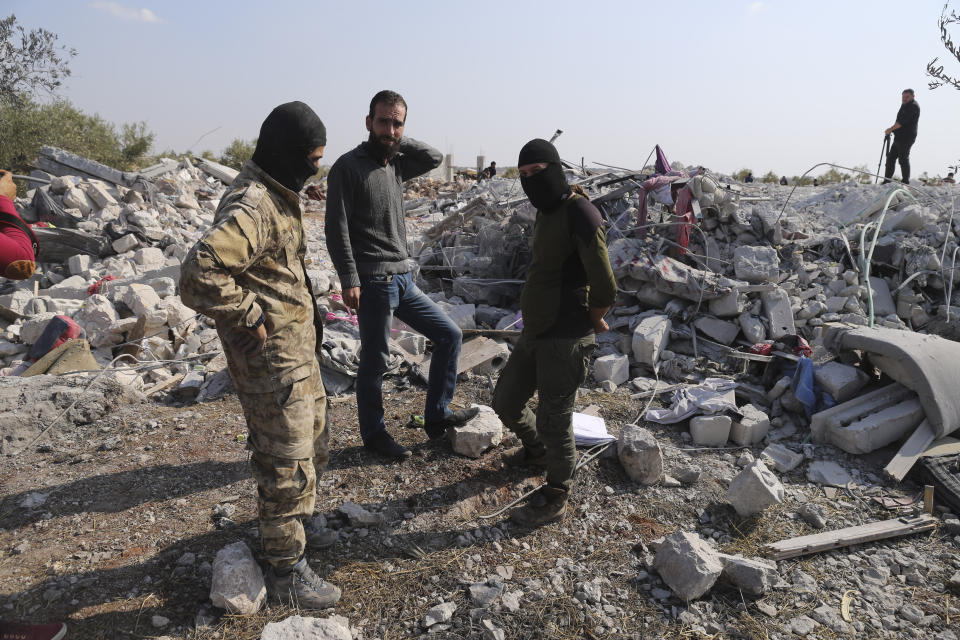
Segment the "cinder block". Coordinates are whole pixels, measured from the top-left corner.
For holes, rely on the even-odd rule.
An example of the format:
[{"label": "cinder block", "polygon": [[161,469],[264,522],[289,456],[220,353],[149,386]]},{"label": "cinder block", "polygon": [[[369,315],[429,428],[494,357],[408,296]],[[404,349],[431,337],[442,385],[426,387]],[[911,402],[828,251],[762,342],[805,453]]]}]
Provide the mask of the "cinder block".
[{"label": "cinder block", "polygon": [[768,415],[753,404],[747,404],[740,408],[742,415],[740,419],[733,422],[730,433],[730,440],[741,446],[749,446],[761,442],[769,431],[771,425]]},{"label": "cinder block", "polygon": [[610,354],[596,359],[594,363],[593,371],[594,377],[598,382],[609,381],[618,386],[629,380],[629,357],[619,354]]},{"label": "cinder block", "polygon": [[854,397],[869,381],[869,377],[863,372],[855,367],[833,361],[820,366],[816,367],[814,374],[815,381],[837,402],[844,402]]},{"label": "cinder block", "polygon": [[635,360],[640,363],[653,366],[657,363],[661,352],[668,342],[672,323],[667,315],[652,315],[644,318],[636,325],[633,334],[632,348]]},{"label": "cinder block", "polygon": [[690,419],[690,431],[693,441],[697,444],[704,446],[723,446],[728,440],[732,424],[732,420],[729,416],[721,415],[712,415],[710,416],[696,416]]},{"label": "cinder block", "polygon": [[769,338],[775,340],[788,335],[796,334],[794,319],[788,295],[783,289],[778,288],[772,291],[762,292],[761,297],[764,315],[768,321],[770,333]]}]

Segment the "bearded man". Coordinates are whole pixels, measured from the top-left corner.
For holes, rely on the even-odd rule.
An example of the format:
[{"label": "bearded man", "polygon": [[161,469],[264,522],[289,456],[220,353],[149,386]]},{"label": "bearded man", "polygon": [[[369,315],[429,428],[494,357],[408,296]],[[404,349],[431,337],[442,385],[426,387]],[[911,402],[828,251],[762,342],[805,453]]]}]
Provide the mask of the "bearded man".
[{"label": "bearded man", "polygon": [[462,336],[461,330],[414,282],[406,238],[402,184],[439,166],[443,155],[425,143],[403,136],[408,105],[398,93],[383,89],[372,98],[366,120],[369,139],[339,158],[329,172],[325,231],[328,249],[340,280],[345,305],[357,310],[361,343],[356,391],[360,435],[366,448],[390,459],[410,457],[412,451],[397,442],[386,430],[382,397],[382,379],[388,365],[390,332],[393,315],[434,343],[423,423],[430,439],[441,437],[449,427],[465,423],[479,411],[475,408],[452,412],[448,407],[454,395]]}]

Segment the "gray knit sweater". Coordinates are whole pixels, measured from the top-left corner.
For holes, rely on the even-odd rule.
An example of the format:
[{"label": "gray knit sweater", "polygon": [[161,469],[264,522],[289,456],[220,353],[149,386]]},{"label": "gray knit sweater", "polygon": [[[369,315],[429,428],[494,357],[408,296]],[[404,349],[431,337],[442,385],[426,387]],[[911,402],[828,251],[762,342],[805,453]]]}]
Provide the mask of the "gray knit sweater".
[{"label": "gray knit sweater", "polygon": [[400,144],[400,152],[384,166],[367,148],[367,143],[363,143],[340,157],[331,168],[328,179],[325,233],[327,246],[343,289],[360,286],[360,275],[380,275],[404,273],[411,269],[407,247],[402,197],[402,183],[425,173],[440,165],[443,154],[423,143],[404,136]]}]

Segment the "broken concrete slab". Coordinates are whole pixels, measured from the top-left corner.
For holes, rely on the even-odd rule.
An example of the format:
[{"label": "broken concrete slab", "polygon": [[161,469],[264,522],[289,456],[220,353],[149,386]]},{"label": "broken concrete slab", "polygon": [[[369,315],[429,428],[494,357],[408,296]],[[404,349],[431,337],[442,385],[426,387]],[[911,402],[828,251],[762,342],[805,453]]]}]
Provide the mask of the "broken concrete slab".
[{"label": "broken concrete slab", "polygon": [[831,349],[840,350],[856,349],[868,352],[872,363],[893,379],[917,393],[933,433],[938,438],[948,435],[960,427],[960,396],[956,392],[956,381],[960,379],[960,344],[942,337],[884,328],[859,327],[854,329],[834,325],[827,328],[824,337],[824,345]]},{"label": "broken concrete slab", "polygon": [[761,460],[756,460],[735,477],[729,486],[726,497],[741,517],[748,517],[760,513],[768,507],[782,501],[784,496],[784,487],[777,477],[765,466]]},{"label": "broken concrete slab", "polygon": [[753,559],[734,555],[718,554],[723,566],[722,577],[748,594],[758,596],[766,593],[779,583],[781,579],[775,563],[760,559]]},{"label": "broken concrete slab", "polygon": [[847,487],[852,481],[851,475],[836,462],[824,460],[818,460],[811,463],[808,468],[807,473],[808,480],[817,484],[843,488]]},{"label": "broken concrete slab", "polygon": [[855,367],[833,361],[815,367],[814,374],[815,381],[838,403],[847,401],[856,395],[869,381],[867,374]]},{"label": "broken concrete slab", "polygon": [[723,571],[724,566],[717,551],[695,533],[689,532],[677,532],[666,537],[654,556],[653,567],[664,581],[679,598],[686,601],[694,600],[706,594],[713,586]]},{"label": "broken concrete slab", "polygon": [[645,485],[650,485],[658,482],[663,474],[663,454],[658,442],[650,431],[636,425],[625,425],[620,433],[617,442],[617,452],[621,463],[628,476],[635,482]]},{"label": "broken concrete slab", "polygon": [[740,332],[740,328],[737,324],[715,318],[704,316],[694,321],[694,325],[699,331],[713,340],[722,344],[727,345],[731,345]]},{"label": "broken concrete slab", "polygon": [[734,252],[734,269],[736,278],[751,283],[776,282],[779,278],[779,260],[775,248],[764,246],[738,246]]}]

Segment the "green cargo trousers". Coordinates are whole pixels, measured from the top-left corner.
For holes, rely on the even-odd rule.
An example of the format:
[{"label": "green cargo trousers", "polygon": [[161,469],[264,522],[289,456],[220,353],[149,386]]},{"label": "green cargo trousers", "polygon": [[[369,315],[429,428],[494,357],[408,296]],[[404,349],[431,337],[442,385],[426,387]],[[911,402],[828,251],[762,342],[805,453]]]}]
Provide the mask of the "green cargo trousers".
[{"label": "green cargo trousers", "polygon": [[[592,334],[581,338],[532,338],[521,336],[507,363],[501,372],[493,394],[493,407],[505,426],[515,433],[529,452],[538,455],[546,452],[546,477],[548,484],[570,490],[576,461],[576,450],[573,433],[572,416],[577,390],[586,378],[590,356],[595,346],[595,338]],[[527,404],[535,391],[539,396],[536,416]]]}]

